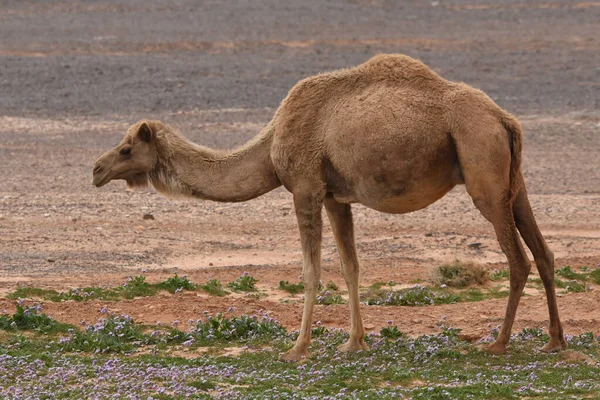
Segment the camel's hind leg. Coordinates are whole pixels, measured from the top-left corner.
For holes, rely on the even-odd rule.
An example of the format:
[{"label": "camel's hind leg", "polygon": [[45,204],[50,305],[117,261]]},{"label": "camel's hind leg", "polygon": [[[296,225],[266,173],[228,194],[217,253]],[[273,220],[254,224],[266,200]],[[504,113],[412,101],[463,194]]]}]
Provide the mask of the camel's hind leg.
[{"label": "camel's hind leg", "polygon": [[510,198],[511,189],[510,172],[512,155],[508,140],[504,144],[502,138],[508,136],[503,129],[499,129],[495,132],[489,132],[486,138],[481,135],[472,135],[468,143],[457,139],[457,147],[460,165],[465,181],[466,188],[474,203],[484,217],[493,224],[498,241],[508,260],[510,271],[510,292],[504,322],[498,337],[487,349],[493,353],[504,353],[509,340],[517,309],[531,266],[520,240],[514,220],[512,205]]},{"label": "camel's hind leg", "polygon": [[335,238],[339,253],[341,265],[341,271],[347,285],[349,293],[351,316],[351,324],[350,337],[348,341],[339,347],[339,350],[349,352],[354,351],[365,350],[368,348],[364,341],[364,329],[360,313],[359,288],[359,265],[356,253],[351,208],[350,204],[343,204],[339,203],[332,198],[326,198],[325,205]]},{"label": "camel's hind leg", "polygon": [[554,284],[554,257],[538,228],[528,198],[525,186],[521,176],[521,188],[514,202],[513,209],[516,225],[526,244],[533,254],[539,273],[544,285],[546,293],[549,311],[550,324],[549,329],[550,337],[550,341],[542,350],[548,352],[555,351],[568,348],[565,340],[562,327],[559,316]]}]

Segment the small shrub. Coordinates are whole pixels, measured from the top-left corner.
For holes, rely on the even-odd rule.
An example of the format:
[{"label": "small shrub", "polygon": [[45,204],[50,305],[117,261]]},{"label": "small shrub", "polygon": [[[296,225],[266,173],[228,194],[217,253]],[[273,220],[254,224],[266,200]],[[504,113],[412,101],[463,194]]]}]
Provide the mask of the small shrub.
[{"label": "small shrub", "polygon": [[332,292],[328,290],[316,297],[316,303],[321,305],[325,305],[344,304],[345,302],[341,295],[332,293]]},{"label": "small shrub", "polygon": [[302,282],[295,284],[294,283],[290,283],[287,281],[283,280],[279,282],[279,289],[289,292],[291,294],[295,294],[302,293],[304,290],[304,285]]},{"label": "small shrub", "polygon": [[470,263],[463,263],[455,260],[453,263],[440,266],[436,269],[435,273],[434,282],[441,285],[446,285],[450,287],[465,287],[475,283],[478,284],[482,284],[489,280],[489,273],[484,267],[478,264]]},{"label": "small shrub", "polygon": [[326,285],[326,289],[332,291],[338,291],[339,289],[339,288],[336,283],[332,282],[334,281],[329,281]]},{"label": "small shrub", "polygon": [[223,287],[220,281],[216,279],[212,278],[213,279],[209,279],[205,285],[199,285],[200,288],[208,293],[212,295],[219,296],[223,296],[230,293],[223,289]]},{"label": "small shrub", "polygon": [[229,283],[228,287],[235,291],[244,291],[248,292],[252,291],[256,291],[255,285],[257,280],[246,272],[245,272],[233,282]]},{"label": "small shrub", "polygon": [[405,335],[399,330],[397,326],[393,325],[395,326],[389,326],[385,327],[380,330],[380,335],[384,338],[393,339],[397,339]]}]

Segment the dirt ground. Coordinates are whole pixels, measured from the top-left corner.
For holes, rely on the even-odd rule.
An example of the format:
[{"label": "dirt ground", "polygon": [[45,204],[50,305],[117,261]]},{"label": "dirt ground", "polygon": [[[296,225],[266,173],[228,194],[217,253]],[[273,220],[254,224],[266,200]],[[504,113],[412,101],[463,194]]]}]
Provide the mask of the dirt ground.
[{"label": "dirt ground", "polygon": [[[200,318],[203,311],[224,311],[233,306],[239,314],[264,310],[292,329],[299,327],[301,308],[298,296],[286,303],[277,287],[279,280],[298,281],[301,268],[300,245],[290,195],[282,188],[247,203],[231,204],[164,199],[153,190],[130,191],[119,181],[96,190],[90,183],[94,159],[119,141],[126,127],[142,117],[160,119],[179,128],[188,138],[208,146],[227,148],[241,144],[258,133],[295,81],[322,71],[355,65],[380,52],[402,52],[421,59],[446,78],[464,81],[487,92],[498,104],[519,117],[526,132],[523,167],[534,210],[559,266],[600,267],[600,40],[597,35],[600,1],[394,1],[374,0],[223,2],[147,2],[135,0],[124,2],[96,1],[3,2],[0,12],[0,292],[4,295],[22,284],[61,290],[81,286],[122,284],[128,276],[142,274],[157,282],[177,272],[200,284],[213,277],[228,283],[247,270],[270,295],[259,300],[235,294],[221,299],[193,292],[108,303],[110,310],[129,314],[142,323]],[[429,208],[407,215],[389,215],[354,206],[357,242],[362,266],[361,286],[391,280],[402,284],[428,278],[436,266],[455,259],[484,263],[491,269],[506,265],[491,226],[475,209],[461,186]],[[442,323],[481,337],[502,322],[506,299],[430,307],[362,307],[367,328],[374,332],[391,320],[408,334],[435,332]],[[600,287],[588,292],[560,296],[559,306],[567,333],[600,332]],[[95,321],[106,302],[45,303],[47,313],[67,322]],[[539,292],[523,298],[514,328],[547,326],[545,298]],[[323,282],[334,281],[343,288],[334,241],[326,223],[323,247]],[[348,306],[316,306],[316,320],[330,327],[348,327]],[[10,309],[15,302],[0,299],[0,308]],[[143,220],[143,213],[153,213],[155,220]]]}]

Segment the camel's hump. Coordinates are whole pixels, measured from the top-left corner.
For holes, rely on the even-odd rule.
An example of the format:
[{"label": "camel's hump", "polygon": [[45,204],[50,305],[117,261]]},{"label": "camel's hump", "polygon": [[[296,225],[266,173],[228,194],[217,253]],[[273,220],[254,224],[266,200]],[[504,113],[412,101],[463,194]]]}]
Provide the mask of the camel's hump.
[{"label": "camel's hump", "polygon": [[404,54],[379,54],[356,67],[357,72],[359,71],[366,76],[371,76],[381,78],[409,80],[417,78],[424,79],[441,80],[442,78],[436,73],[422,62]]}]

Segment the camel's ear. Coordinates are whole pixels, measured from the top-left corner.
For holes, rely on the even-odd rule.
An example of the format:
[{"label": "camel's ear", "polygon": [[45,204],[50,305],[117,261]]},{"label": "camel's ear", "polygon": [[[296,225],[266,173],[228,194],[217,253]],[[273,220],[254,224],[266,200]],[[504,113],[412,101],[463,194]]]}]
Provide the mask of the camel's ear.
[{"label": "camel's ear", "polygon": [[149,125],[145,122],[143,122],[140,126],[139,130],[138,131],[138,137],[145,142],[149,143],[153,140],[154,134]]}]

